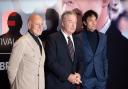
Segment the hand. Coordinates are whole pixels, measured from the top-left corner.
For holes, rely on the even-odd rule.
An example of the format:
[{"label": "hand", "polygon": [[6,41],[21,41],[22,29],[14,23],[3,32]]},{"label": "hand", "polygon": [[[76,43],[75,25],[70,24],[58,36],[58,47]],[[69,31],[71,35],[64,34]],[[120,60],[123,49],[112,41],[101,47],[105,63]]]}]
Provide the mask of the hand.
[{"label": "hand", "polygon": [[73,84],[78,84],[82,83],[80,74],[78,73],[74,73],[76,74],[70,74],[68,78],[68,81]]},{"label": "hand", "polygon": [[76,79],[76,75],[74,74],[70,74],[68,78],[68,81],[73,84],[75,84]]},{"label": "hand", "polygon": [[75,80],[75,84],[79,84],[82,83],[80,74],[79,73],[75,73],[76,79]]}]

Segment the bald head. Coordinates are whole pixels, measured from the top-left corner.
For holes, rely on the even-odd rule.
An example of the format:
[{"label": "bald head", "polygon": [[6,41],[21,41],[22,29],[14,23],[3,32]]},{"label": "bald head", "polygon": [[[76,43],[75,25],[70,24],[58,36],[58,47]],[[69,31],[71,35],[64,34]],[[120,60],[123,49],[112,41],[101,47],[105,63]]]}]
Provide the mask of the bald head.
[{"label": "bald head", "polygon": [[30,32],[36,36],[42,35],[41,34],[43,30],[43,23],[44,25],[43,18],[42,19],[41,15],[34,13],[28,18],[28,28]]},{"label": "bald head", "polygon": [[28,23],[30,21],[34,21],[36,18],[43,19],[41,15],[36,13],[32,13],[29,17],[28,19]]}]

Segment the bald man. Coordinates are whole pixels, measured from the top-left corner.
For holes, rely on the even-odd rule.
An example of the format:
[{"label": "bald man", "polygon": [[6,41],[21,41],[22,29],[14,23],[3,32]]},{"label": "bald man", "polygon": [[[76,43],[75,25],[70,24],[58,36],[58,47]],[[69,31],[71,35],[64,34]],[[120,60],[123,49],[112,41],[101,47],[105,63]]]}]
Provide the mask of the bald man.
[{"label": "bald man", "polygon": [[28,21],[28,32],[16,41],[12,50],[11,56],[9,61],[8,70],[7,68],[8,73],[8,77],[10,81],[11,89],[44,89],[44,64],[45,58],[44,49],[42,45],[41,40],[37,37],[42,34],[43,28],[43,21],[42,17],[38,14],[33,13],[29,18]]}]

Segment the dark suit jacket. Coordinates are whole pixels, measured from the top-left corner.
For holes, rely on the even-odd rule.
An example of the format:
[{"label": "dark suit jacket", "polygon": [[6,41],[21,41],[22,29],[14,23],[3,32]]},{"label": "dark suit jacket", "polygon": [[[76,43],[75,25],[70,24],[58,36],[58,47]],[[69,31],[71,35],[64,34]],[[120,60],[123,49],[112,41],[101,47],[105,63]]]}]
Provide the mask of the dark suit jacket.
[{"label": "dark suit jacket", "polygon": [[100,81],[104,81],[107,79],[108,71],[107,73],[108,69],[108,61],[106,56],[107,56],[106,52],[107,46],[106,48],[107,42],[106,44],[107,38],[106,40],[106,35],[102,34],[103,33],[98,32],[99,40],[97,48],[95,53],[93,53],[93,52],[90,45],[88,40],[86,31],[84,31],[80,33],[80,37],[84,46],[84,58],[85,66],[84,64],[85,69],[84,70],[84,74],[82,80],[83,78],[83,85],[85,85],[87,80],[93,77],[90,76],[93,74],[91,74],[94,67],[96,78]]},{"label": "dark suit jacket", "polygon": [[72,60],[69,53],[67,44],[66,40],[63,35],[61,31],[57,32],[49,36],[47,41],[46,44],[46,61],[45,65],[46,85],[46,89],[71,89],[72,84],[67,81],[69,74],[77,72],[81,74],[82,74],[83,70],[83,57],[82,53],[83,55],[82,49],[83,51],[79,38],[76,37],[78,36],[73,36],[74,43],[75,47],[75,52],[74,61],[72,61]]}]

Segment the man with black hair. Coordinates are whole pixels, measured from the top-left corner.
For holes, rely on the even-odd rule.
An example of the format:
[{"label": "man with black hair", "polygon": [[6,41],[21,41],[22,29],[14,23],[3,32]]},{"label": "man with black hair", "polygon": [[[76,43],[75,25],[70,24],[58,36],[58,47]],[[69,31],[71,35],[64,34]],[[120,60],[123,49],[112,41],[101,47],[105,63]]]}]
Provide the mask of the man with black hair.
[{"label": "man with black hair", "polygon": [[81,40],[83,41],[84,49],[84,61],[85,67],[84,67],[85,69],[84,74],[82,80],[82,89],[105,89],[107,77],[107,70],[108,66],[106,54],[106,36],[103,34],[97,31],[96,27],[97,21],[98,16],[96,12],[92,10],[88,10],[87,13],[86,11],[82,18],[84,29],[84,31],[80,33]]}]

